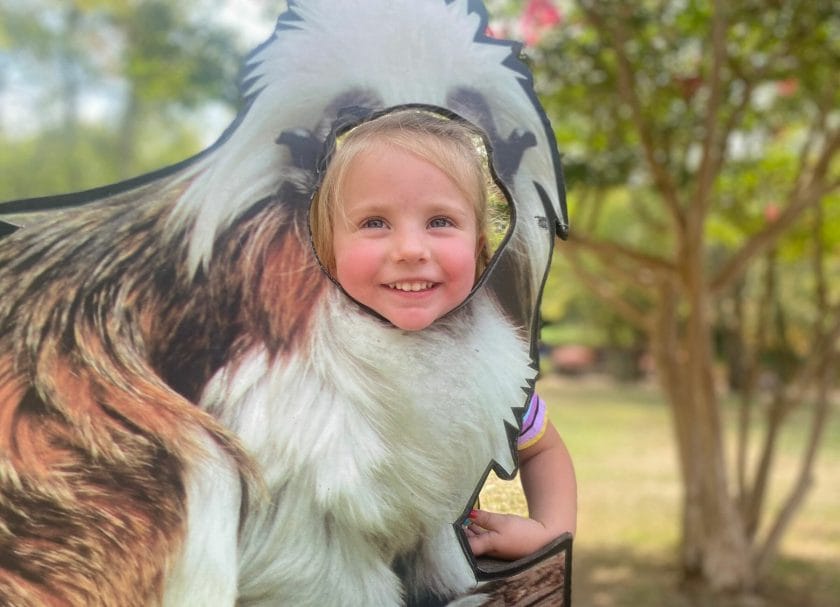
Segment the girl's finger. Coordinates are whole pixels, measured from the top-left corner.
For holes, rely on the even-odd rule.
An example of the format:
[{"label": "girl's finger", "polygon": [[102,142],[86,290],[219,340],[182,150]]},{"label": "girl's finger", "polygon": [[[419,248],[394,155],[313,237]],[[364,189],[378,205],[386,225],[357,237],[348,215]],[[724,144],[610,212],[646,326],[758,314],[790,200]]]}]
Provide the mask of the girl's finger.
[{"label": "girl's finger", "polygon": [[478,526],[486,530],[492,530],[496,528],[494,521],[495,518],[501,516],[496,513],[474,509],[469,513],[469,519],[471,522],[471,526]]}]

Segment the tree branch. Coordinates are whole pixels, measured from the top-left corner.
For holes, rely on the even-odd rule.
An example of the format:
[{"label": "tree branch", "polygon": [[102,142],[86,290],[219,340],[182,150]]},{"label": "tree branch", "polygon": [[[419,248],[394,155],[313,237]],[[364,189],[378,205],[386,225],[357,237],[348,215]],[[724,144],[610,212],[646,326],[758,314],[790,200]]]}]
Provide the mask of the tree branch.
[{"label": "tree branch", "polygon": [[751,340],[747,338],[748,328],[744,306],[745,298],[742,281],[735,293],[737,330],[742,347],[742,357],[741,398],[739,416],[736,464],[736,470],[738,482],[738,500],[747,533],[750,539],[754,537],[757,522],[751,515],[752,492],[748,485],[748,456],[753,415],[752,415],[759,372],[759,355],[764,349],[767,339],[767,327],[770,315],[769,309],[772,305],[774,284],[772,277],[772,268],[768,262],[764,280],[764,288],[757,305],[757,316]]},{"label": "tree branch", "polygon": [[654,255],[644,253],[617,243],[601,240],[597,240],[579,232],[573,232],[568,240],[580,248],[588,250],[598,257],[607,265],[614,264],[617,260],[633,262],[637,268],[647,270],[657,274],[661,274],[668,278],[675,278],[678,274],[676,266],[668,260]]},{"label": "tree branch", "polygon": [[788,203],[778,218],[762,230],[756,233],[733,255],[712,280],[710,286],[712,292],[719,292],[729,287],[733,281],[742,275],[751,259],[772,247],[789,229],[790,224],[794,223],[808,208],[819,203],[824,196],[838,187],[838,180],[827,180],[827,173],[831,160],[840,147],[840,128],[827,133],[824,146],[808,177],[808,182],[803,184],[804,176],[800,174],[788,195]]},{"label": "tree branch", "polygon": [[727,118],[721,130],[721,135],[718,140],[718,149],[715,157],[716,163],[712,170],[715,177],[719,176],[721,172],[726,159],[726,150],[731,136],[740,123],[752,100],[753,88],[753,83],[746,80],[741,80],[744,88],[742,97],[733,109]]},{"label": "tree branch", "polygon": [[831,319],[831,325],[826,328],[824,333],[812,343],[810,350],[811,354],[800,367],[796,375],[789,384],[791,395],[787,400],[791,403],[791,409],[805,400],[806,393],[811,390],[817,378],[824,363],[824,358],[832,353],[840,342],[840,303],[836,303],[826,311],[824,318]]},{"label": "tree branch", "polygon": [[721,166],[724,149],[720,142],[725,142],[728,134],[720,129],[720,113],[723,95],[723,70],[727,61],[726,38],[727,21],[722,0],[715,0],[712,17],[711,32],[712,61],[707,83],[709,92],[704,121],[704,134],[701,146],[701,160],[697,175],[695,193],[689,209],[688,227],[697,233],[692,235],[692,239],[700,239],[708,212],[715,181]]},{"label": "tree branch", "polygon": [[[814,376],[817,381],[817,396],[813,420],[798,477],[776,519],[771,526],[764,543],[756,554],[756,564],[760,574],[766,571],[782,537],[797,510],[801,505],[812,482],[812,472],[819,446],[824,434],[829,411],[831,389],[834,381],[840,334],[839,303],[832,311],[828,302],[825,262],[825,249],[823,235],[824,215],[819,212],[815,215],[814,230],[817,236],[815,240],[812,258],[812,265],[815,276],[817,318],[814,323],[814,333],[819,339],[820,362]],[[832,327],[826,327],[826,319],[834,318]]]},{"label": "tree branch", "polygon": [[813,468],[821,441],[824,435],[830,407],[830,392],[833,376],[832,370],[837,360],[836,352],[831,352],[824,361],[818,388],[818,395],[806,449],[795,484],[790,491],[756,555],[756,564],[759,574],[766,572],[784,534],[791,523],[796,512],[801,506],[813,482]]},{"label": "tree branch", "polygon": [[[625,276],[604,265],[604,272],[599,272],[597,277],[592,273],[586,270],[579,257],[580,253],[574,246],[565,246],[565,252],[575,261],[571,265],[572,269],[576,276],[587,289],[604,302],[629,323],[646,332],[650,331],[650,321],[648,315],[642,310],[633,305],[626,299],[620,296],[620,290],[613,288],[616,281],[621,281],[634,289],[637,285],[629,284]],[[604,280],[604,273],[609,273],[613,275],[610,280]]]},{"label": "tree branch", "polygon": [[820,382],[825,379],[820,377],[827,365],[830,369],[830,362],[836,358],[837,345],[840,340],[840,302],[827,310],[827,317],[833,319],[832,325],[821,335],[815,339],[810,349],[811,354],[800,367],[794,379],[789,383],[788,388],[778,391],[771,406],[769,424],[747,508],[748,516],[747,521],[757,528],[759,516],[763,508],[769,476],[776,447],[776,440],[783,421],[795,408],[806,402],[807,394],[815,384],[821,387]]},{"label": "tree branch", "polygon": [[612,47],[616,54],[618,70],[618,88],[620,96],[630,109],[636,129],[641,142],[644,155],[655,185],[661,194],[680,237],[685,234],[686,220],[680,204],[678,190],[668,170],[658,159],[653,134],[654,130],[645,116],[637,92],[633,66],[626,52],[628,36],[621,19],[616,20],[616,27],[611,27],[604,16],[594,8],[597,3],[584,0],[580,0],[578,4],[605,41],[614,40]]}]

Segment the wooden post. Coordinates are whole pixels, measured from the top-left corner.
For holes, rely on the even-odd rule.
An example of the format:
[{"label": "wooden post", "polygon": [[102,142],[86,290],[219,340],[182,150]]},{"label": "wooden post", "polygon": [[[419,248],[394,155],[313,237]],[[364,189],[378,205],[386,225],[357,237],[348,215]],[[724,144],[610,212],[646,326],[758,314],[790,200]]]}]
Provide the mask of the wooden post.
[{"label": "wooden post", "polygon": [[484,582],[467,595],[483,595],[487,597],[481,607],[571,607],[572,541],[572,537],[568,534],[559,538],[536,553],[519,561],[509,562],[487,559],[478,559],[479,578]]}]

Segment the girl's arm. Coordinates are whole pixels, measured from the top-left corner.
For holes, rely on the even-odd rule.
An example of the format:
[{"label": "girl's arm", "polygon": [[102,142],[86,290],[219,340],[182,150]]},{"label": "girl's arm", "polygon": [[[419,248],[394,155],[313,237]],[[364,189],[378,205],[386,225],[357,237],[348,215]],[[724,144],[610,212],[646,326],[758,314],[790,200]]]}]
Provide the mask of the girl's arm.
[{"label": "girl's arm", "polygon": [[472,524],[467,527],[467,533],[472,551],[477,556],[483,555],[506,559],[516,559],[529,555],[566,532],[574,534],[576,527],[577,495],[575,475],[570,455],[557,431],[549,420],[543,435],[536,443],[520,452],[520,466],[521,480],[529,511],[529,518],[480,510],[473,511],[470,516]]}]

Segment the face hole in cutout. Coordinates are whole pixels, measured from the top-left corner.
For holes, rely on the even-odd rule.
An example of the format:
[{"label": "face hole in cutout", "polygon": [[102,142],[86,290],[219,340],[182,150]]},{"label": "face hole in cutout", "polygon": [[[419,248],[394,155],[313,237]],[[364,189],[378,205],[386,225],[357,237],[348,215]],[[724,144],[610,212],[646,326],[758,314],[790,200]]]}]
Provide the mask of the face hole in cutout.
[{"label": "face hole in cutout", "polygon": [[[428,313],[436,318],[459,306],[471,295],[511,230],[513,214],[511,205],[493,175],[491,157],[480,131],[466,121],[418,108],[397,109],[367,121],[338,136],[310,210],[310,227],[314,251],[325,272],[353,299],[401,327],[401,323],[390,316],[386,305],[377,301],[377,289],[386,288],[385,293],[418,303],[442,294],[444,301]],[[425,225],[426,243],[408,242],[424,230],[414,230],[414,236],[402,238],[403,225]],[[438,238],[456,226],[465,238]],[[402,272],[396,270],[394,259],[405,256]]]}]

